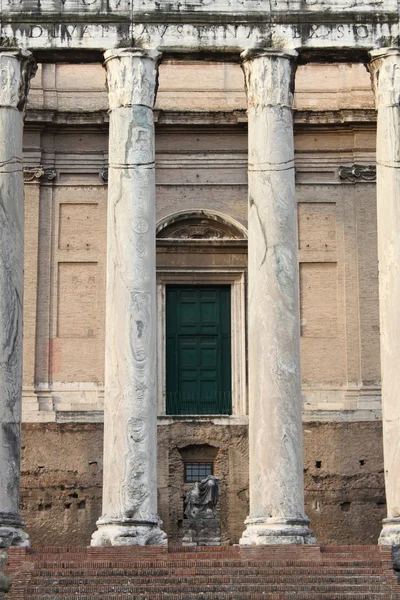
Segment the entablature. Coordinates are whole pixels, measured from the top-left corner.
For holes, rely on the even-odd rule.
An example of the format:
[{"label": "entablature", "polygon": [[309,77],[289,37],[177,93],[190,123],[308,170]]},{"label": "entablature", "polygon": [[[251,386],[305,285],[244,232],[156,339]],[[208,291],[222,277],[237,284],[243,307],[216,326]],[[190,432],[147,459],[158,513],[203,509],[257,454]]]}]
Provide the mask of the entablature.
[{"label": "entablature", "polygon": [[39,61],[80,61],[101,59],[101,52],[109,48],[132,46],[146,48],[156,48],[168,55],[177,55],[188,52],[210,56],[222,54],[230,60],[238,60],[241,50],[257,47],[293,48],[299,50],[303,61],[322,60],[365,60],[367,51],[372,48],[399,44],[399,13],[397,0],[170,0],[44,0],[1,0],[1,46],[17,46],[36,51]]}]

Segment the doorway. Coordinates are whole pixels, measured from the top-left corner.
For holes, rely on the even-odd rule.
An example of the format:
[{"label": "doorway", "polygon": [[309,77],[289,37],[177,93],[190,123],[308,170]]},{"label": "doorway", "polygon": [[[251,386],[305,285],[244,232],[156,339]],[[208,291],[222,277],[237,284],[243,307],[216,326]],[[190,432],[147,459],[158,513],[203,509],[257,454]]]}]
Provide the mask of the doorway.
[{"label": "doorway", "polygon": [[229,285],[204,286],[174,285],[166,285],[166,412],[171,415],[232,414],[231,374],[231,290]]}]

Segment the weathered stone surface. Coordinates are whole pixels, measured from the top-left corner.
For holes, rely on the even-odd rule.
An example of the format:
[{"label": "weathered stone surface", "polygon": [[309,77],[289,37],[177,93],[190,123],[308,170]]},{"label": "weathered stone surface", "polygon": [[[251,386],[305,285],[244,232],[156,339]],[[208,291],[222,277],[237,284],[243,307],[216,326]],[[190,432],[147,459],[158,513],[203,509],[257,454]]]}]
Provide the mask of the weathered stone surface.
[{"label": "weathered stone surface", "polygon": [[216,516],[216,509],[219,497],[220,489],[220,479],[212,475],[210,475],[200,482],[196,482],[193,488],[186,493],[185,500],[185,515],[186,519],[183,522],[183,533],[182,546],[217,546],[221,544],[221,532],[220,523]]},{"label": "weathered stone surface", "polygon": [[29,543],[28,537],[21,529],[23,524],[19,516],[21,398],[22,390],[22,337],[23,283],[23,234],[24,226],[22,156],[23,113],[26,102],[30,79],[35,71],[33,59],[29,52],[12,52],[0,52],[0,315],[0,548],[12,545],[25,545]]},{"label": "weathered stone surface", "polygon": [[0,592],[7,592],[9,589],[11,584],[11,580],[9,576],[5,575],[4,571],[7,564],[8,555],[8,551],[4,549],[0,550]]},{"label": "weathered stone surface", "polygon": [[[34,546],[65,545],[88,546],[101,510],[103,426],[99,424],[23,424],[22,435],[21,513]],[[377,542],[385,512],[385,503],[381,422],[361,423],[308,423],[304,425],[305,501],[312,528],[321,544],[373,544]],[[183,482],[183,449],[192,444],[202,444],[206,438],[214,451],[209,457],[214,461],[214,471],[222,480],[222,493],[217,509],[217,516],[221,524],[221,542],[237,544],[243,529],[243,521],[248,513],[248,448],[247,425],[219,425],[205,420],[201,422],[178,421],[170,425],[158,425],[158,480],[159,510],[171,546],[182,544],[183,528],[183,495],[193,485]]]},{"label": "weathered stone surface", "polygon": [[158,52],[145,52],[134,48],[105,53],[111,112],[110,118],[107,264],[106,338],[105,377],[105,412],[103,513],[92,539],[92,545],[165,544],[166,536],[160,529],[161,524],[157,514],[157,451],[156,334],[155,194],[153,105],[156,96]]},{"label": "weathered stone surface", "polygon": [[185,516],[189,519],[211,519],[215,517],[215,510],[218,502],[220,491],[220,479],[212,475],[210,475],[203,480],[195,483],[194,487],[188,491],[185,497]]},{"label": "weathered stone surface", "polygon": [[190,49],[223,52],[239,52],[246,48],[265,46],[336,50],[341,48],[364,51],[389,39],[394,40],[399,33],[397,7],[394,0],[353,2],[349,0],[299,0],[268,2],[249,0],[190,0],[169,2],[152,0],[144,4],[139,0],[114,0],[110,3],[103,0],[43,0],[38,7],[36,0],[22,0],[18,2],[3,2],[1,34],[3,39],[35,49],[98,50],[132,44],[145,48],[155,47],[174,52]]},{"label": "weathered stone surface", "polygon": [[221,530],[219,520],[214,518],[208,519],[198,518],[200,519],[186,519],[183,523],[183,532],[182,545],[187,547],[206,546],[221,546]]},{"label": "weathered stone surface", "polygon": [[381,520],[386,513],[383,465],[382,426],[381,422],[337,423],[307,423],[303,425],[305,497],[306,511],[319,544],[376,544],[381,530]]},{"label": "weathered stone surface", "polygon": [[399,445],[400,431],[400,377],[397,357],[400,355],[400,324],[398,320],[400,297],[400,238],[399,233],[400,211],[400,144],[399,140],[400,116],[399,100],[400,90],[400,48],[390,48],[372,52],[370,66],[378,113],[377,136],[377,210],[378,232],[379,286],[382,391],[383,430],[386,496],[387,500],[387,518],[383,522],[383,527],[379,543],[400,545],[400,481],[399,477],[400,463]]},{"label": "weathered stone surface", "polygon": [[304,498],[301,420],[302,416],[300,365],[300,338],[295,186],[294,181],[294,153],[292,107],[296,52],[257,50],[242,54],[248,102],[249,138],[249,217],[248,271],[249,275],[248,313],[249,409],[249,469],[250,515],[245,522],[247,527],[240,541],[241,545],[261,545],[271,543],[315,543],[304,513]]}]

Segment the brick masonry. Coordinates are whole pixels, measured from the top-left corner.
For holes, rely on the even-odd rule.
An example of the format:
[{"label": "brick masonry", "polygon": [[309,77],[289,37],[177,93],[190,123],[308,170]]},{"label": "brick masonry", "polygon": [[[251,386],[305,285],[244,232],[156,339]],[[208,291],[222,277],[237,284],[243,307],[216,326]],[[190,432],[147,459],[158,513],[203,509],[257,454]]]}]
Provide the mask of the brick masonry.
[{"label": "brick masonry", "polygon": [[61,600],[104,598],[111,600],[135,599],[140,600],[206,600],[249,599],[290,600],[356,600],[396,600],[400,598],[400,585],[392,566],[391,551],[389,547],[366,546],[327,547],[271,546],[251,549],[232,547],[185,549],[179,548],[131,547],[107,548],[45,547],[41,549],[10,549],[7,571],[13,581],[6,600],[52,600],[56,597]]},{"label": "brick masonry", "polygon": [[[101,424],[23,424],[23,435],[21,512],[34,545],[87,545],[101,511],[102,477],[102,440],[103,428]],[[306,423],[304,427],[306,512],[319,542],[326,544],[376,544],[385,512],[381,427],[379,422],[358,423]],[[202,447],[206,442],[214,458],[214,474],[222,479],[221,498],[218,512],[221,522],[223,544],[237,543],[248,511],[248,455],[246,426],[227,426],[183,421],[159,427],[158,476],[159,511],[172,545],[180,545],[182,536],[183,498],[190,484],[184,484],[183,457],[194,446]]]}]

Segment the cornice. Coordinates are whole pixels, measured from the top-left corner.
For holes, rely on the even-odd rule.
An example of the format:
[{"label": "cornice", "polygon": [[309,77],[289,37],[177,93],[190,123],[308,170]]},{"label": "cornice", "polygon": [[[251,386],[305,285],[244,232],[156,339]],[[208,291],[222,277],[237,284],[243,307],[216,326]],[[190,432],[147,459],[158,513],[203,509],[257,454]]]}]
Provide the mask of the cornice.
[{"label": "cornice", "polygon": [[[246,110],[205,112],[201,111],[172,111],[154,110],[155,124],[161,126],[220,126],[247,125],[247,117]],[[85,112],[61,112],[45,110],[27,110],[25,122],[28,127],[39,125],[43,126],[50,125],[54,127],[89,127],[103,124],[105,132],[108,128],[109,117],[107,111]],[[370,123],[375,124],[377,119],[376,111],[372,109],[341,109],[337,110],[316,111],[308,110],[294,110],[293,116],[295,125],[345,125]]]}]

